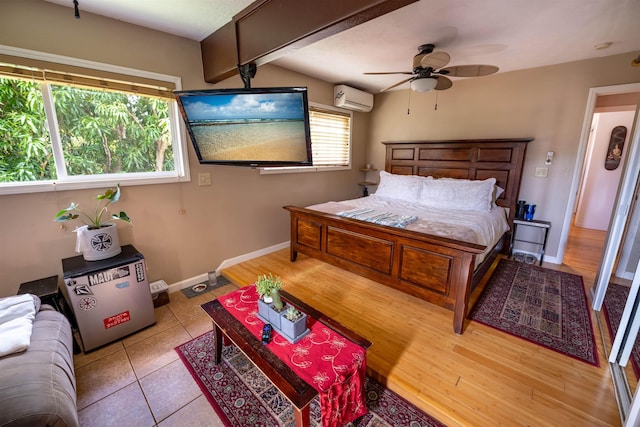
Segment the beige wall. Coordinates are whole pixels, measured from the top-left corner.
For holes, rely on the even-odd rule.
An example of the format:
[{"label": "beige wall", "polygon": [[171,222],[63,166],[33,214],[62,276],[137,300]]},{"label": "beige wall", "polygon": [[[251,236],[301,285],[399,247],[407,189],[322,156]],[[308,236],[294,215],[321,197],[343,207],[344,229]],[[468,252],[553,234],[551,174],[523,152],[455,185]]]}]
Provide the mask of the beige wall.
[{"label": "beige wall", "polygon": [[[259,171],[246,168],[199,165],[190,144],[188,148],[193,181],[179,184],[133,186],[124,188],[123,195],[117,207],[127,212],[136,225],[119,224],[121,244],[133,244],[146,256],[151,281],[163,279],[170,284],[205,273],[217,267],[225,260],[289,240],[289,220],[283,205],[306,205],[331,200],[357,197],[361,191],[357,184],[361,179],[358,167],[365,162],[365,138],[367,134],[369,114],[354,114],[353,170],[318,173],[259,175]],[[117,65],[181,77],[184,90],[208,87],[203,80],[199,43],[83,12],[79,20],[74,19],[72,9],[37,0],[2,0],[0,7],[0,44]],[[98,192],[94,190],[84,190],[0,196],[0,263],[0,297],[14,294],[20,283],[55,274],[62,275],[60,259],[75,255],[73,225],[62,231],[52,219],[56,211],[75,201],[87,207]],[[309,101],[331,105],[334,85],[272,66],[259,67],[253,86],[309,86]],[[197,186],[198,172],[209,172],[212,176],[212,187]],[[222,87],[243,87],[240,78],[235,76],[217,86]]]},{"label": "beige wall", "polygon": [[[367,162],[384,165],[384,146],[380,141],[397,140],[532,137],[536,139],[528,144],[519,198],[537,205],[536,218],[553,222],[546,253],[550,257],[557,256],[561,230],[575,168],[589,88],[640,82],[640,69],[629,66],[636,53],[608,57],[456,81],[450,90],[417,94],[406,90],[389,92],[375,96],[375,107],[371,114],[371,128],[367,146]],[[554,151],[555,155],[546,178],[534,177],[535,168],[544,166],[547,151]],[[438,109],[434,109],[437,94]],[[409,101],[410,114],[406,114]]]}]

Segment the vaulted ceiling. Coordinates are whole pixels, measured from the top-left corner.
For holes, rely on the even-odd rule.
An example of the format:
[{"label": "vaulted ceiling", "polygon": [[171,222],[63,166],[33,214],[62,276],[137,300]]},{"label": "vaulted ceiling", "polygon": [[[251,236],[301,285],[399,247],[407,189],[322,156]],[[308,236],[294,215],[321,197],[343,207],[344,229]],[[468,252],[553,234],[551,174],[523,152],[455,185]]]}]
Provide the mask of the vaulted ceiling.
[{"label": "vaulted ceiling", "polygon": [[[364,75],[365,72],[398,71],[412,71],[412,59],[420,45],[432,43],[451,55],[450,65],[489,64],[497,66],[501,72],[530,68],[628,52],[640,53],[640,0],[539,0],[535,2],[524,0],[422,0],[292,52],[272,62],[277,65],[334,83],[344,83],[374,93],[403,79],[402,75]],[[145,0],[79,0],[80,13],[93,13],[200,41],[218,29],[253,1],[249,0],[191,0],[169,1]],[[45,0],[72,8],[73,0]],[[407,83],[397,88],[407,88]]]}]

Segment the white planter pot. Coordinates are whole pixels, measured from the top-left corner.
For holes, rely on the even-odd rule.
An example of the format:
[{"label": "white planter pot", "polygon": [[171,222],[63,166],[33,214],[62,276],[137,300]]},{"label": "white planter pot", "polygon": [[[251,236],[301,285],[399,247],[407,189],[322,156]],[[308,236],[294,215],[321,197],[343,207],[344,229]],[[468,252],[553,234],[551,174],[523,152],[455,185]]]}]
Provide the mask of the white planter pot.
[{"label": "white planter pot", "polygon": [[110,224],[98,229],[91,230],[85,225],[76,229],[77,235],[76,252],[81,252],[83,257],[87,261],[95,261],[110,258],[121,253],[121,247],[119,243],[117,228],[115,224]]}]

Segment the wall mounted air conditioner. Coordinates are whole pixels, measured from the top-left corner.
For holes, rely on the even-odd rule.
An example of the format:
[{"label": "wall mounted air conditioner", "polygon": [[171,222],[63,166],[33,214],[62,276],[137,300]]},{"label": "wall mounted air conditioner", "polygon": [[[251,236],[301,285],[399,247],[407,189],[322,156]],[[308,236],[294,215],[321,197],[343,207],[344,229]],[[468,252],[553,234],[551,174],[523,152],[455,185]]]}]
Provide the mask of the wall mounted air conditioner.
[{"label": "wall mounted air conditioner", "polygon": [[367,112],[371,111],[373,104],[373,95],[363,91],[344,85],[336,85],[334,88],[334,106],[355,111]]}]

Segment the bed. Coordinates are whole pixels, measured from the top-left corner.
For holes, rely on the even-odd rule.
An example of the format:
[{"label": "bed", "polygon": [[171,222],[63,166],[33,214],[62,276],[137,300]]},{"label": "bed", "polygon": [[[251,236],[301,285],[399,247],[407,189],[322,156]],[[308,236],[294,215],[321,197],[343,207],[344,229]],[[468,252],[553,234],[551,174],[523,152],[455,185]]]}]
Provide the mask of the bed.
[{"label": "bed", "polygon": [[458,334],[463,334],[471,293],[501,251],[508,247],[509,231],[512,227],[527,143],[534,139],[520,139],[447,140],[443,141],[397,141],[383,142],[386,147],[385,173],[421,177],[425,180],[443,178],[491,182],[503,190],[491,203],[504,208],[507,224],[506,231],[489,245],[415,230],[410,227],[401,228],[347,217],[327,206],[300,207],[284,206],[290,213],[291,229],[290,260],[295,263],[298,252],[318,259],[453,311],[453,331]]}]

